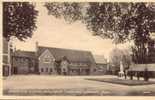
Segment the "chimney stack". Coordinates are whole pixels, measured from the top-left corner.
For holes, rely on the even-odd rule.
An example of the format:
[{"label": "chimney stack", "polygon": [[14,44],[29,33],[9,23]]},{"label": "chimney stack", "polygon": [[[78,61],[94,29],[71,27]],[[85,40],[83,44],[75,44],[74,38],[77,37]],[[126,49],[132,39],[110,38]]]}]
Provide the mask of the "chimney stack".
[{"label": "chimney stack", "polygon": [[38,51],[38,46],[39,44],[37,40],[36,43],[36,49],[35,47],[36,51],[37,53]]}]

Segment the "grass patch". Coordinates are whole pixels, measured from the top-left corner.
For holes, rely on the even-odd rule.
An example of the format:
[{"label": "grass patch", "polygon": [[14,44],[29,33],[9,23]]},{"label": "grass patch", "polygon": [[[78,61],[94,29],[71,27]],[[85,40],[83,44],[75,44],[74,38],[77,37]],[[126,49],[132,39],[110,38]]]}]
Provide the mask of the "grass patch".
[{"label": "grass patch", "polygon": [[136,80],[123,79],[113,78],[86,78],[86,80],[97,81],[101,82],[105,82],[115,84],[125,85],[132,86],[142,85],[146,85],[155,84],[155,82],[154,81],[150,81]]}]

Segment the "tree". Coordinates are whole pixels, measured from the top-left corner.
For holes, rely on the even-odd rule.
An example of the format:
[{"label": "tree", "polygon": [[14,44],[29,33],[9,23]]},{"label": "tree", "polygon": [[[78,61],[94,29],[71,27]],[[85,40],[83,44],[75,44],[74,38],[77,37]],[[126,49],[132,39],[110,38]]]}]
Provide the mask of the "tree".
[{"label": "tree", "polygon": [[27,2],[3,2],[3,37],[8,38],[6,39],[10,40],[10,37],[14,36],[15,37],[22,41],[23,41],[29,37],[31,37],[33,33],[33,32],[36,28],[36,21],[38,13],[38,12],[39,11],[35,10],[35,6],[31,3]]},{"label": "tree", "polygon": [[[101,8],[100,9],[104,8],[103,10],[99,10],[99,15],[97,14],[88,13],[90,17],[91,16],[96,16],[93,18],[97,21],[93,21],[91,20],[89,27],[91,26],[92,27],[91,29],[98,35],[100,35],[104,37],[104,38],[107,37],[113,39],[115,43],[119,43],[124,42],[131,40],[135,41],[134,42],[134,47],[136,51],[137,52],[133,51],[133,53],[138,53],[134,55],[136,55],[137,63],[147,63],[146,56],[147,47],[148,43],[150,40],[151,39],[150,34],[153,30],[152,26],[154,26],[155,24],[155,10],[149,9],[151,8],[149,4],[147,3],[112,3],[114,4],[108,3],[110,4],[101,4],[100,6],[96,6]],[[92,6],[89,12],[92,12],[93,7]],[[103,14],[105,11],[108,14]],[[90,5],[94,6],[94,4],[92,4]],[[103,15],[101,16],[102,13]]]},{"label": "tree", "polygon": [[116,48],[112,50],[110,54],[110,63],[113,67],[113,69],[116,69],[114,70],[119,71],[120,67],[120,61],[122,61],[122,51],[119,49]]},{"label": "tree", "polygon": [[71,23],[77,21],[77,20],[81,20],[82,18],[82,5],[80,3],[68,2],[53,2],[51,3],[45,3],[45,7],[47,8],[49,16],[50,15],[52,15],[56,17],[57,18],[64,18],[67,22]]},{"label": "tree", "polygon": [[131,56],[128,51],[128,50],[123,49],[125,50],[121,50],[117,48],[116,48],[112,50],[110,54],[110,63],[115,66],[115,69],[118,70],[120,69],[120,62],[122,61],[124,68],[124,69],[128,69],[131,64],[132,61]]},{"label": "tree", "polygon": [[127,69],[130,67],[130,66],[132,62],[132,55],[130,54],[128,49],[124,49],[123,51],[123,55],[122,60],[126,70]]},{"label": "tree", "polygon": [[[155,7],[154,3],[143,3],[145,2],[139,3],[131,3],[133,2],[127,3],[120,3],[116,2],[112,3],[98,2],[93,2],[89,3],[84,3],[83,5],[80,3],[74,3],[79,6],[72,6],[73,2],[68,4],[70,4],[70,6],[66,5],[63,3],[53,6],[48,3],[44,6],[48,9],[49,12],[57,11],[56,12],[51,14],[56,16],[58,12],[59,16],[68,16],[72,15],[75,17],[68,17],[72,19],[72,23],[78,20],[82,20],[86,25],[89,30],[95,35],[100,36],[104,38],[112,39],[116,44],[119,43],[123,43],[128,41],[132,41],[134,42],[134,46],[139,54],[137,55],[138,63],[146,63],[145,56],[146,58],[146,51],[148,42],[151,39],[150,34],[155,31],[154,27],[155,25]],[[74,9],[71,11],[76,11],[77,7],[78,7],[82,8],[80,10],[79,8],[77,13],[67,13],[67,15],[64,12],[68,12],[69,11],[64,8],[68,7]],[[83,16],[78,19],[74,19],[79,16]],[[82,13],[84,9],[86,10],[84,14]],[[64,10],[62,14],[61,10]],[[53,10],[55,9],[60,9],[58,10]],[[64,5],[65,6],[62,6],[60,5]]]}]

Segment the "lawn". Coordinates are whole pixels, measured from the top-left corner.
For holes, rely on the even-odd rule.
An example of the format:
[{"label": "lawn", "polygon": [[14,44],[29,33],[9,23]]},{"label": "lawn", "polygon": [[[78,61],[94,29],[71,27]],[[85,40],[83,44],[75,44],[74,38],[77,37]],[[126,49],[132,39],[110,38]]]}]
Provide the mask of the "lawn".
[{"label": "lawn", "polygon": [[145,85],[155,84],[155,81],[150,81],[136,80],[123,79],[115,78],[95,78],[97,79],[93,78],[87,78],[87,80],[97,81],[101,82],[105,82],[114,84],[118,84],[132,86]]}]

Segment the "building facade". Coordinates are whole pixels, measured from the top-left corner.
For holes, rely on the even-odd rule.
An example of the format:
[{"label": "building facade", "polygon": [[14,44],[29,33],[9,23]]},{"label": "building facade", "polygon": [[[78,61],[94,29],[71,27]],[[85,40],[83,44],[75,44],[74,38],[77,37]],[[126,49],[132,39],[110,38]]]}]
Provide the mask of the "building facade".
[{"label": "building facade", "polygon": [[94,74],[92,70],[96,68],[96,65],[93,57],[91,53],[92,52],[87,51],[73,50],[70,49],[54,48],[39,46],[38,47],[37,51],[38,61],[38,68],[39,74],[48,74],[65,75],[87,75]]},{"label": "building facade", "polygon": [[33,74],[37,73],[37,61],[36,57],[35,52],[25,51],[17,50],[16,52],[15,50],[12,56],[11,55],[12,59],[11,57],[12,61],[11,66],[12,66],[11,70],[12,74]]},{"label": "building facade", "polygon": [[38,69],[40,75],[41,74],[56,74],[55,68],[56,70],[55,65],[55,59],[52,54],[51,54],[49,50],[46,50],[38,56],[38,67],[39,71]]}]

